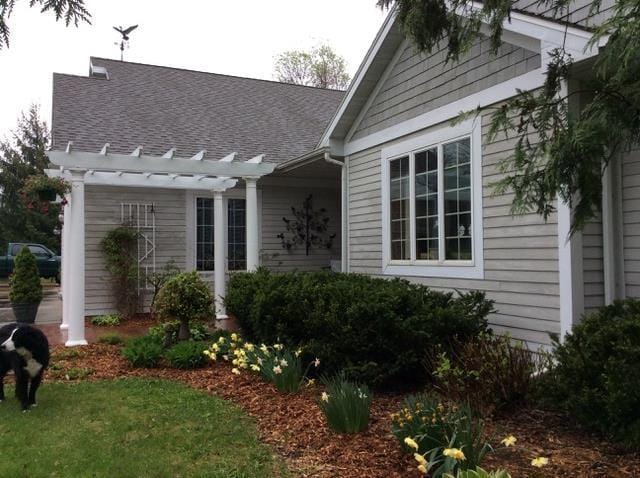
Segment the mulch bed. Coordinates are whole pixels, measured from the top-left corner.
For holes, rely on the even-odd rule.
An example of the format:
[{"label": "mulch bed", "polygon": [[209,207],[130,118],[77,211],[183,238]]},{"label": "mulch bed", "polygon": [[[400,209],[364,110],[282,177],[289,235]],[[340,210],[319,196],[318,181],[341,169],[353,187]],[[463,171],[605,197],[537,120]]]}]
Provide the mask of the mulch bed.
[{"label": "mulch bed", "polygon": [[[421,477],[412,458],[402,453],[398,444],[390,432],[391,424],[390,414],[398,410],[403,397],[398,394],[377,394],[374,399],[369,430],[356,435],[341,435],[331,432],[326,426],[316,403],[322,389],[314,385],[294,395],[284,395],[252,374],[233,375],[229,363],[214,363],[201,370],[181,371],[167,368],[149,369],[134,369],[120,357],[120,347],[96,344],[80,349],[54,348],[55,373],[49,372],[49,379],[66,380],[65,370],[85,370],[82,380],[96,380],[129,377],[151,377],[176,380],[228,400],[238,405],[256,420],[261,440],[271,445],[285,460],[296,476],[320,478],[338,477],[351,478],[370,478]],[[611,445],[572,428],[565,416],[535,409],[524,409],[487,423],[487,431],[494,444],[507,434],[515,435],[521,448],[500,449],[489,455],[484,464],[485,469],[504,468],[515,477],[640,477],[640,455],[621,452]],[[541,470],[533,469],[529,463],[535,454],[550,457],[550,465]]]}]

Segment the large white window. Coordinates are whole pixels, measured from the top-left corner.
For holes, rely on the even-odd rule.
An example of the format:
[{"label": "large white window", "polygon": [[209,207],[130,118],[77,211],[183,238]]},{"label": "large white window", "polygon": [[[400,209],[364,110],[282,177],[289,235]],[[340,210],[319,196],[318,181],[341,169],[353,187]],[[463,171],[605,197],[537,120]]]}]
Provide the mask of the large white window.
[{"label": "large white window", "polygon": [[466,121],[457,127],[443,129],[384,148],[382,155],[383,197],[383,270],[386,274],[445,277],[483,278],[482,223],[482,195],[480,126]]}]

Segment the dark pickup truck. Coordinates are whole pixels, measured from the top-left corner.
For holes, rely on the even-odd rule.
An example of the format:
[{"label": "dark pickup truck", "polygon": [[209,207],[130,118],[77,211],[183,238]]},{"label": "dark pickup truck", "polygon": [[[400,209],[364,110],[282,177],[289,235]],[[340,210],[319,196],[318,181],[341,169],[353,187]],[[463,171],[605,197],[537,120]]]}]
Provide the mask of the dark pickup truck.
[{"label": "dark pickup truck", "polygon": [[7,278],[13,271],[15,257],[23,247],[28,247],[35,256],[40,276],[44,278],[55,278],[59,284],[60,279],[61,257],[55,254],[46,247],[40,244],[26,243],[9,243],[6,255],[0,257],[0,278]]}]

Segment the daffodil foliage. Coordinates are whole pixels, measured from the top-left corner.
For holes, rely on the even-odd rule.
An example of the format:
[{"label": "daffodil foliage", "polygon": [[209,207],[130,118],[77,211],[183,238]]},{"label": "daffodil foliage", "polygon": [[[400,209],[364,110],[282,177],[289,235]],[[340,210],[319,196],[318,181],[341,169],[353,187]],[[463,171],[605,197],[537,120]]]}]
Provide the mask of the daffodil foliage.
[{"label": "daffodil foliage", "polygon": [[[499,107],[486,107],[466,114],[477,114],[490,109],[491,119],[489,139],[503,132],[517,140],[513,153],[501,163],[504,178],[494,185],[497,192],[514,192],[513,211],[519,213],[535,211],[547,219],[555,210],[557,197],[566,202],[572,207],[572,232],[582,229],[587,222],[598,214],[602,201],[602,175],[613,159],[639,144],[640,134],[640,0],[618,0],[606,14],[606,20],[592,30],[593,36],[590,46],[605,45],[587,70],[579,70],[572,57],[564,48],[556,48],[547,60],[547,77],[543,87],[534,91],[523,91]],[[421,51],[430,51],[442,42],[448,45],[448,61],[457,61],[482,34],[489,35],[494,53],[501,44],[503,22],[509,18],[512,0],[489,0],[482,2],[480,9],[472,9],[472,0],[379,0],[378,5],[384,8],[397,4],[397,13],[406,33]],[[541,0],[538,5],[560,20],[567,12],[572,0]],[[590,7],[590,14],[598,14],[602,0],[594,0]],[[485,23],[489,30],[481,28]]]}]

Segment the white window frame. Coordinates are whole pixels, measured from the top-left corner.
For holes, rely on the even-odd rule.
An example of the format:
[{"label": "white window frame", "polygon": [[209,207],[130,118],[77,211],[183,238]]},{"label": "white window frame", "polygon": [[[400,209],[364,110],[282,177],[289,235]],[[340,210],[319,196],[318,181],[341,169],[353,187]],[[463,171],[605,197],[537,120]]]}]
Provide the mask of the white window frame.
[{"label": "white window frame", "polygon": [[[484,277],[482,183],[482,143],[480,118],[465,121],[453,126],[447,124],[443,127],[383,148],[381,154],[382,200],[382,270],[384,275],[428,277],[482,279]],[[443,206],[439,204],[439,241],[440,253],[438,261],[428,260],[416,260],[415,201],[415,162],[412,154],[437,147],[439,152],[438,162],[442,161],[442,145],[467,137],[471,140],[471,168],[472,232],[472,260],[444,260],[444,226]],[[411,260],[391,260],[390,199],[390,161],[405,156],[410,156],[410,214]],[[439,174],[439,191],[443,191],[443,176]]]}]

